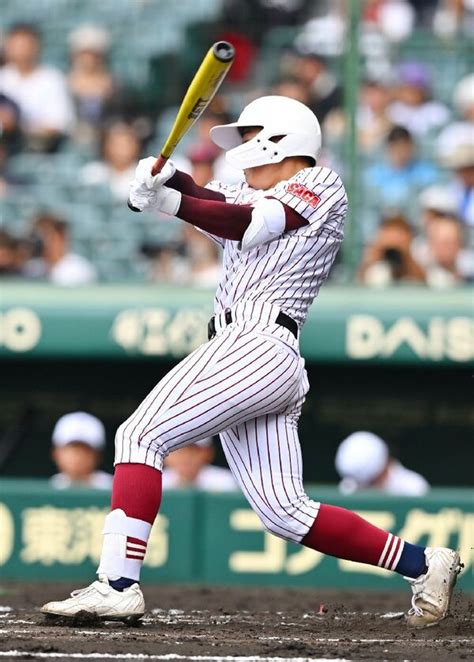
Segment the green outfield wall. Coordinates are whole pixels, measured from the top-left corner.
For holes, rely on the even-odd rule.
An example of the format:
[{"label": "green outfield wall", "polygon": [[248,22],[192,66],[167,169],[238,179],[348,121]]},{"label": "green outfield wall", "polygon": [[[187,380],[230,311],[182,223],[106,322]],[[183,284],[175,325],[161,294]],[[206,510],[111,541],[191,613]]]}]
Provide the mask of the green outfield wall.
[{"label": "green outfield wall", "polygon": [[[326,287],[312,307],[300,341],[310,383],[299,426],[304,459],[304,475],[307,482],[333,483],[338,480],[334,467],[334,455],[341,440],[355,430],[368,429],[384,437],[403,463],[424,475],[433,486],[473,486],[472,435],[474,412],[472,405],[473,326],[471,289],[435,292],[420,288],[401,288],[381,292],[358,288]],[[1,475],[45,478],[56,471],[51,459],[51,433],[57,419],[66,412],[81,409],[97,415],[105,424],[107,437],[103,468],[112,471],[115,431],[147,394],[183,355],[205,340],[207,320],[212,308],[212,291],[137,285],[116,285],[66,289],[37,284],[1,283],[0,288],[0,469]],[[219,444],[217,463],[224,463]]]},{"label": "green outfield wall", "polygon": [[[196,582],[216,584],[250,584],[319,587],[399,589],[405,585],[400,577],[381,569],[334,559],[284,541],[263,531],[258,519],[240,493],[216,495],[189,491],[165,493],[162,510],[153,528],[143,574],[144,582]],[[43,481],[3,479],[0,484],[0,574],[2,579],[54,581],[59,580],[88,581],[95,571],[100,554],[103,519],[108,510],[109,494],[97,491],[75,490],[54,491]],[[474,591],[473,558],[474,530],[474,490],[433,490],[429,496],[421,499],[383,497],[368,493],[347,499],[331,488],[313,486],[307,491],[315,499],[352,508],[374,523],[414,542],[431,546],[448,545],[460,550],[465,567],[459,583],[464,591]]]},{"label": "green outfield wall", "polygon": [[[212,293],[208,291],[158,286],[102,285],[71,290],[36,284],[13,284],[2,284],[0,296],[0,356],[33,358],[42,357],[71,357],[127,359],[139,357],[181,358],[206,340],[206,325],[212,310]],[[416,288],[405,288],[377,291],[360,288],[326,287],[311,310],[301,338],[301,350],[307,361],[326,362],[455,365],[467,365],[474,360],[474,323],[472,317],[472,289],[462,289],[440,292]]]}]

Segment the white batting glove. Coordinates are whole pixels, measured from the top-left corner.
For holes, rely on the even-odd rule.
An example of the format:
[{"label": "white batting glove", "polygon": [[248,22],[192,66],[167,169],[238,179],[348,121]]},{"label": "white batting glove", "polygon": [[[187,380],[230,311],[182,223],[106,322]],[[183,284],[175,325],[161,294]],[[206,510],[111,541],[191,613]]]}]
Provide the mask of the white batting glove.
[{"label": "white batting glove", "polygon": [[172,161],[167,161],[164,166],[161,172],[154,176],[151,175],[152,168],[156,160],[154,156],[139,160],[135,173],[135,183],[144,185],[147,188],[157,190],[169,180],[176,173],[176,167]]},{"label": "white batting glove", "polygon": [[141,211],[160,211],[171,216],[175,216],[178,211],[181,201],[181,193],[175,190],[162,185],[157,190],[151,189],[142,184],[136,184],[134,180],[131,185],[130,190],[129,201],[133,207]]}]

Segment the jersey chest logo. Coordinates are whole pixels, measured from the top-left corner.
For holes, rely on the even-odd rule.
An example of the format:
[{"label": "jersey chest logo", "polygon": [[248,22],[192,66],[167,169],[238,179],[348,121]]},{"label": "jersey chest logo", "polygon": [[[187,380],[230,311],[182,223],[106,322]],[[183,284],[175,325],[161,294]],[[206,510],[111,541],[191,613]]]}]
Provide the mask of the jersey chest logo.
[{"label": "jersey chest logo", "polygon": [[297,197],[301,199],[312,207],[316,207],[320,201],[320,197],[318,196],[312,191],[302,184],[294,182],[287,186],[287,191]]}]

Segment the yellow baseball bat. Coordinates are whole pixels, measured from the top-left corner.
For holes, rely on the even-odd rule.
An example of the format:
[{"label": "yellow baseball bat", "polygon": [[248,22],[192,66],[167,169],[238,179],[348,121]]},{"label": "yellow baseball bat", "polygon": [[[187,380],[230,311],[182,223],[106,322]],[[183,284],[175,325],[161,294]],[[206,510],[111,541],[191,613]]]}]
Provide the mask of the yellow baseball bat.
[{"label": "yellow baseball bat", "polygon": [[180,107],[173,126],[160,154],[156,160],[151,172],[153,176],[159,173],[175,149],[178,143],[204,111],[216,93],[231,66],[235,56],[235,50],[231,43],[220,41],[213,44],[207,53],[188,88]]}]

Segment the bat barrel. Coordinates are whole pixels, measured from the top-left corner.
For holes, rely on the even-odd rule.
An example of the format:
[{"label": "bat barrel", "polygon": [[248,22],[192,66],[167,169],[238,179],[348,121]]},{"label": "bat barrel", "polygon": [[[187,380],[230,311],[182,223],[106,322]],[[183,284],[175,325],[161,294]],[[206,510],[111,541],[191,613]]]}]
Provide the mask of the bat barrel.
[{"label": "bat barrel", "polygon": [[235,49],[233,45],[228,42],[224,41],[220,41],[215,43],[212,48],[213,52],[216,59],[223,63],[231,62],[235,55]]}]

